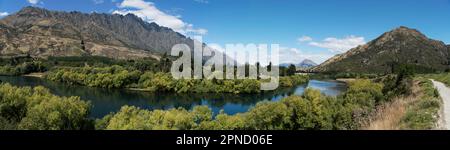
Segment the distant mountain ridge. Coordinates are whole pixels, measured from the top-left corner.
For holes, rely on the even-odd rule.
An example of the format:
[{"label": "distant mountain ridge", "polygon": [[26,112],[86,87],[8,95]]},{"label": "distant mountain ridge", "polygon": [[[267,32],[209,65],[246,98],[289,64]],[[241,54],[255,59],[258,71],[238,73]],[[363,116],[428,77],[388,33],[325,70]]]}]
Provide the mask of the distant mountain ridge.
[{"label": "distant mountain ridge", "polygon": [[280,64],[280,66],[285,67],[287,67],[291,65],[292,64],[296,66],[296,67],[303,68],[309,68],[319,65],[317,64],[311,60],[307,59],[304,59],[303,61],[297,64],[290,63],[286,63]]},{"label": "distant mountain ridge", "polygon": [[387,73],[392,72],[394,65],[404,64],[414,66],[418,68],[440,71],[443,71],[449,69],[450,59],[450,46],[445,44],[441,41],[430,39],[417,30],[402,26],[391,31],[385,33],[376,39],[365,44],[349,50],[345,53],[334,56],[318,66],[311,69],[316,72],[349,72],[372,73]]},{"label": "distant mountain ridge", "polygon": [[160,26],[155,23],[149,23],[132,14],[124,15],[126,16],[118,15],[91,13],[51,11],[41,8],[29,6],[14,14],[8,16],[0,20],[0,55],[4,56],[25,55],[29,55],[38,57],[57,56],[78,56],[89,55],[102,56],[114,58],[134,58],[149,57],[158,58],[165,53],[169,53],[173,45],[183,43],[193,47],[193,40],[169,28]]}]

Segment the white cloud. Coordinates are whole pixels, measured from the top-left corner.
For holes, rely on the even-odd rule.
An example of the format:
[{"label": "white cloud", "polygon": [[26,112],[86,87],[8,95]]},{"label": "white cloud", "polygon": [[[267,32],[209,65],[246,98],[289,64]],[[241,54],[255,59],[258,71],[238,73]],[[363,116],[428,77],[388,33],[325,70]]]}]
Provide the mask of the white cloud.
[{"label": "white cloud", "polygon": [[308,36],[303,36],[297,39],[299,43],[300,42],[306,42],[314,40],[310,37]]},{"label": "white cloud", "polygon": [[357,45],[362,45],[366,43],[364,37],[359,37],[352,35],[351,35],[341,39],[340,39],[332,37],[324,39],[322,42],[310,42],[309,45],[318,47],[322,48],[326,48],[333,52],[345,52],[352,48],[359,46]]},{"label": "white cloud", "polygon": [[34,5],[40,2],[38,1],[40,0],[28,0],[28,2]]},{"label": "white cloud", "polygon": [[207,0],[193,0],[196,2],[201,3],[208,4],[210,2]]},{"label": "white cloud", "polygon": [[125,0],[117,6],[121,9],[119,10],[115,10],[112,14],[119,14],[123,15],[130,14],[134,14],[139,17],[146,21],[150,22],[154,22],[162,26],[168,27],[179,33],[187,35],[190,34],[204,35],[208,32],[206,29],[198,28],[194,28],[194,26],[181,20],[180,17],[176,16],[170,15],[160,10],[151,2],[147,2],[143,0]]},{"label": "white cloud", "polygon": [[0,12],[0,18],[4,17],[8,15],[10,14],[7,12]]},{"label": "white cloud", "polygon": [[309,59],[319,64],[330,58],[335,55],[328,53],[310,53],[304,52],[296,48],[280,47],[280,64],[285,63],[290,63],[297,64],[301,62],[305,59]]},{"label": "white cloud", "polygon": [[95,3],[93,4],[100,4],[104,3],[104,0],[91,0]]}]

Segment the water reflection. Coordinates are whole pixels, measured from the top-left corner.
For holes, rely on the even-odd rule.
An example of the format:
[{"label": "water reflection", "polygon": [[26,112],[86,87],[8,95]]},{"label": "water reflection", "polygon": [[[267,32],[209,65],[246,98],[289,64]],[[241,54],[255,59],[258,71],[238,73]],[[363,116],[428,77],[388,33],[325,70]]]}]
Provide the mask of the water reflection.
[{"label": "water reflection", "polygon": [[123,105],[129,105],[151,110],[156,109],[166,109],[182,107],[183,108],[190,109],[198,105],[207,105],[212,109],[215,114],[219,113],[222,108],[226,114],[234,114],[246,111],[260,101],[277,101],[287,96],[294,95],[302,95],[305,88],[309,87],[321,90],[325,95],[335,96],[337,95],[346,89],[346,84],[334,81],[324,81],[312,80],[307,84],[298,86],[294,88],[285,88],[274,91],[265,92],[258,94],[215,94],[209,93],[199,94],[195,93],[191,94],[159,93],[151,93],[125,90],[121,89],[105,89],[80,86],[73,86],[65,84],[57,83],[37,78],[29,77],[12,77],[0,76],[0,80],[19,86],[36,86],[40,85],[48,88],[53,93],[60,96],[79,96],[84,100],[90,100],[93,106],[91,117],[99,118],[109,113],[118,111]]}]

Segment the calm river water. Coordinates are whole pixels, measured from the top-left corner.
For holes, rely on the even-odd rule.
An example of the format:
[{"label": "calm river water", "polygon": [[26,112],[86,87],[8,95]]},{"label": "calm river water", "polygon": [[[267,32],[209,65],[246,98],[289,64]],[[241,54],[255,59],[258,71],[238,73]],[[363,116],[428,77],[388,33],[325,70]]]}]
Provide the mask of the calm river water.
[{"label": "calm river water", "polygon": [[258,102],[266,100],[269,101],[277,101],[285,97],[292,95],[302,95],[306,87],[308,87],[320,90],[324,94],[335,97],[346,90],[346,84],[341,82],[330,80],[310,80],[308,84],[300,85],[293,88],[280,89],[275,91],[266,92],[259,94],[213,94],[209,93],[203,94],[186,94],[164,93],[151,93],[135,91],[131,91],[122,89],[109,89],[95,88],[80,86],[76,86],[53,82],[43,79],[32,77],[18,77],[0,76],[0,80],[3,82],[8,82],[13,85],[20,86],[43,86],[49,89],[54,94],[61,96],[78,96],[85,100],[89,100],[93,106],[91,113],[91,117],[100,118],[112,112],[117,112],[124,105],[136,106],[145,109],[153,110],[154,109],[166,109],[182,107],[188,109],[190,109],[198,105],[206,105],[210,107],[216,115],[221,110],[230,115],[247,111]]}]

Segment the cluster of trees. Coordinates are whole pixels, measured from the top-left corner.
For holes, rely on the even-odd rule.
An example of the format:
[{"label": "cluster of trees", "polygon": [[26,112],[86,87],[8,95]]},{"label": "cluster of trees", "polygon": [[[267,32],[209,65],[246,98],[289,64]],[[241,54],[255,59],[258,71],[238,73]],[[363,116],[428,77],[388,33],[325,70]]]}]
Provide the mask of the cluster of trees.
[{"label": "cluster of trees", "polygon": [[88,86],[92,87],[113,88],[123,88],[135,83],[139,80],[142,73],[136,70],[134,71],[130,71],[121,66],[113,65],[115,66],[101,68],[87,67],[76,67],[62,68],[54,69],[48,72],[45,78],[53,81],[62,82],[70,84]]},{"label": "cluster of trees", "polygon": [[281,66],[279,67],[280,71],[280,75],[283,76],[290,76],[295,75],[295,74],[297,71],[297,67],[295,65],[291,64],[287,67]]},{"label": "cluster of trees", "polygon": [[30,62],[25,62],[14,66],[9,64],[0,66],[0,75],[14,76],[19,75],[27,74],[35,72],[43,72],[47,71],[48,66],[40,61],[34,61]]},{"label": "cluster of trees", "polygon": [[61,67],[83,67],[88,66],[100,68],[103,68],[115,65],[121,66],[130,70],[136,70],[144,72],[146,71],[157,72],[167,72],[170,68],[170,60],[167,56],[162,58],[161,57],[161,61],[149,58],[145,59],[125,60],[108,58],[99,56],[78,56],[56,57],[48,57],[47,59],[33,58],[29,56],[21,56],[23,57],[18,57],[0,58],[0,75],[7,75],[14,76],[32,73],[37,72],[45,72],[54,68]]},{"label": "cluster of trees", "polygon": [[212,112],[207,106],[199,106],[190,111],[183,109],[159,110],[149,111],[130,106],[125,106],[117,113],[108,115],[103,118],[96,121],[96,125],[97,129],[120,130],[149,130],[162,129],[201,130],[240,130],[244,129],[255,130],[295,130],[346,129],[358,129],[362,120],[368,116],[375,109],[376,105],[385,100],[382,93],[383,85],[379,83],[374,83],[368,80],[358,80],[350,84],[348,92],[338,97],[331,97],[323,95],[317,90],[307,89],[303,96],[291,96],[276,102],[261,102],[247,112],[234,115],[227,115],[222,112],[214,117]]},{"label": "cluster of trees", "polygon": [[88,119],[90,108],[90,103],[83,101],[78,97],[59,97],[51,94],[48,89],[41,87],[30,88],[30,87],[19,88],[8,84],[0,84],[0,129],[5,130],[13,130],[17,129],[24,130],[75,130],[92,129],[94,128],[92,120]]},{"label": "cluster of trees", "polygon": [[307,83],[309,81],[309,77],[308,76],[300,75],[289,75],[291,76],[286,76],[280,77],[279,82],[280,86],[283,87],[291,87],[301,84]]},{"label": "cluster of trees", "polygon": [[[134,70],[120,66],[114,65],[115,66],[101,68],[89,67],[70,67],[54,69],[48,72],[46,76],[47,79],[54,81],[86,86],[108,88],[137,88],[152,92],[161,91],[183,93],[260,93],[260,86],[262,81],[254,79],[228,80],[218,80],[214,79],[210,80],[205,79],[201,80],[187,79],[175,80],[169,73],[159,72],[154,73],[149,71],[145,72]],[[290,87],[308,82],[308,76],[294,75],[292,76],[280,77],[280,87]]]},{"label": "cluster of trees", "polygon": [[151,58],[139,59],[132,59],[128,60],[108,58],[109,57],[95,56],[78,56],[56,57],[49,57],[45,62],[53,66],[74,67],[81,67],[88,66],[101,68],[102,67],[107,67],[115,65],[121,66],[130,70],[149,71],[157,72],[160,71],[165,71],[170,70],[168,63],[168,59],[166,55],[161,58],[161,62]]}]

